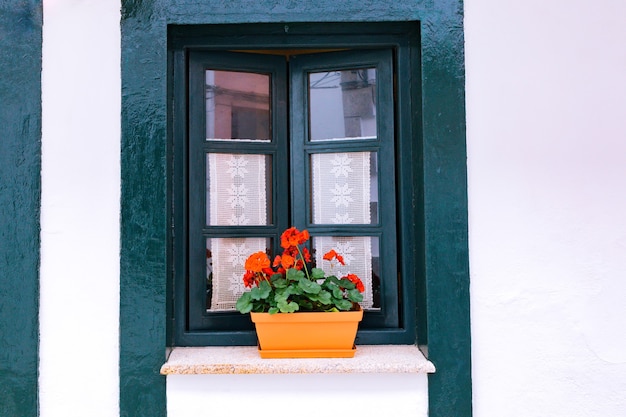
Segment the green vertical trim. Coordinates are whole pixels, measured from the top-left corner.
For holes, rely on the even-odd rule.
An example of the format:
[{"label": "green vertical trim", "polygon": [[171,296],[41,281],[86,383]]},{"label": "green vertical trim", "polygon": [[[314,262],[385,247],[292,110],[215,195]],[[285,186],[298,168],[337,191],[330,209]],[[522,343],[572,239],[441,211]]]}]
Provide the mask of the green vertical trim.
[{"label": "green vertical trim", "polygon": [[22,1],[0,0],[0,114],[0,351],[0,416],[13,417],[38,416],[38,322],[40,225],[41,165],[41,68],[42,46],[42,6],[40,0]]},{"label": "green vertical trim", "polygon": [[421,23],[421,68],[411,73],[411,82],[422,82],[422,114],[417,107],[413,115],[416,119],[412,152],[416,156],[415,165],[422,169],[414,173],[414,228],[418,232],[416,277],[418,292],[419,343],[427,341],[430,359],[436,364],[437,372],[429,377],[429,417],[472,417],[469,306],[469,283],[467,229],[467,202],[465,132],[463,30],[463,0],[417,0],[401,2],[394,0],[321,0],[314,2],[286,0],[174,2],[167,0],[124,0],[122,4],[122,80],[123,84],[122,155],[122,204],[120,402],[122,416],[165,416],[165,379],[157,374],[165,351],[168,236],[167,182],[168,170],[166,130],[167,104],[167,23],[180,25],[279,22],[356,22],[415,21]]},{"label": "green vertical trim", "polygon": [[166,353],[166,287],[168,244],[167,174],[166,93],[166,25],[156,17],[150,1],[127,1],[122,4],[121,38],[122,42],[122,89],[121,202],[120,317],[120,417],[158,417],[166,415],[165,377],[158,374]]},{"label": "green vertical trim", "polygon": [[464,68],[463,3],[458,0],[437,0],[436,11],[422,22],[423,86],[423,147],[424,175],[423,180],[426,293],[427,339],[429,358],[436,365],[437,373],[429,375],[429,417],[469,417],[472,413],[472,401],[469,302],[469,260],[467,234],[468,220],[465,132],[465,83]]}]

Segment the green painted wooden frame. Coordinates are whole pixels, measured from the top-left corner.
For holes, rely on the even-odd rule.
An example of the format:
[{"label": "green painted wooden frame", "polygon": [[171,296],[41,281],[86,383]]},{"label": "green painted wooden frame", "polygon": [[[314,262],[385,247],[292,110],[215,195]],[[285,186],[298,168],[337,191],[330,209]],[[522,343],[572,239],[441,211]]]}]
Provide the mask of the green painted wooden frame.
[{"label": "green painted wooden frame", "polygon": [[120,345],[120,416],[166,416],[165,377],[159,375],[167,344],[167,311],[171,306],[171,287],[168,282],[171,253],[168,194],[172,185],[167,174],[171,165],[169,137],[173,119],[181,115],[167,109],[171,90],[168,86],[168,25],[208,25],[270,23],[296,22],[419,22],[421,34],[421,87],[420,103],[412,104],[421,111],[421,130],[412,134],[422,139],[413,173],[416,192],[414,221],[411,225],[424,248],[415,268],[424,275],[418,283],[418,342],[428,345],[429,358],[437,366],[437,372],[429,376],[429,413],[431,417],[471,417],[471,385],[465,128],[463,30],[463,0],[430,0],[403,2],[392,0],[322,0],[315,2],[288,0],[173,2],[165,0],[124,0],[122,4],[122,171]]},{"label": "green painted wooden frame", "polygon": [[39,293],[41,162],[41,76],[42,54],[42,5],[40,0],[20,1],[0,0],[0,90],[0,176],[0,400],[0,416],[38,416]]}]

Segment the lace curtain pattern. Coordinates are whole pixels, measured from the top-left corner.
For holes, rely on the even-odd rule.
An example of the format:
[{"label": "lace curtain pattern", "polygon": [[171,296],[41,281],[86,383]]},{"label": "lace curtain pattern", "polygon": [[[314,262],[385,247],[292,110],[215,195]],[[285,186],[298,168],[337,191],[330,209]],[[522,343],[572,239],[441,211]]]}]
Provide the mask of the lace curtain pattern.
[{"label": "lace curtain pattern", "polygon": [[[266,155],[244,154],[219,154],[213,153],[207,155],[208,187],[207,221],[209,225],[222,226],[255,225],[267,225],[267,189],[266,172],[268,161]],[[207,245],[212,257],[207,269],[207,277],[212,286],[211,311],[234,309],[236,301],[244,291],[242,278],[245,271],[244,267],[245,261],[250,254],[259,251],[266,251],[268,246],[266,238],[217,238],[208,240]]]},{"label": "lace curtain pattern", "polygon": [[[370,191],[370,152],[355,152],[353,153],[320,153],[311,155],[312,178],[313,224],[371,224]],[[372,252],[371,237],[366,236],[350,237],[321,236],[314,238],[315,256],[316,264],[328,273],[332,273],[340,277],[350,273],[358,275],[364,283],[365,289],[362,307],[369,308],[373,306],[372,283]],[[328,262],[322,260],[323,255],[333,248],[344,257],[345,265],[335,265],[335,270],[331,270]]]}]

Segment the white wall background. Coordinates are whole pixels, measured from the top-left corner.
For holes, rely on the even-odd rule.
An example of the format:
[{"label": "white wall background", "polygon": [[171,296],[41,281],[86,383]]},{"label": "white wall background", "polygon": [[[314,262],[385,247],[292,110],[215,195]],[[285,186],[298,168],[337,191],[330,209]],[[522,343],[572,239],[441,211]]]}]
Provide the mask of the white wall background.
[{"label": "white wall background", "polygon": [[626,2],[622,0],[466,0],[467,141],[468,154],[474,410],[477,417],[590,416],[626,416],[626,24]]},{"label": "white wall background", "polygon": [[212,417],[218,415],[233,417],[271,417],[291,415],[295,417],[345,416],[381,417],[394,416],[428,417],[427,374],[302,374],[292,375],[176,375],[168,376],[168,417]]},{"label": "white wall background", "polygon": [[44,0],[42,99],[42,185],[40,303],[40,416],[45,417],[83,417],[114,416],[118,415],[119,297],[120,118],[120,3],[114,0]]},{"label": "white wall background", "polygon": [[[623,0],[466,0],[467,111],[474,408],[476,417],[591,416],[620,416],[626,409],[626,154],[626,5]],[[119,0],[44,0],[43,91],[43,180],[42,213],[40,393],[41,416],[116,416],[118,412],[119,170],[120,117]],[[220,387],[226,397],[237,391],[237,378],[169,377],[170,411],[189,395],[204,396]],[[416,381],[413,393],[390,391],[381,404],[405,404],[392,410],[397,415],[420,415],[426,389]],[[254,376],[267,385],[286,376]],[[355,376],[343,376],[358,384],[365,380]]]}]

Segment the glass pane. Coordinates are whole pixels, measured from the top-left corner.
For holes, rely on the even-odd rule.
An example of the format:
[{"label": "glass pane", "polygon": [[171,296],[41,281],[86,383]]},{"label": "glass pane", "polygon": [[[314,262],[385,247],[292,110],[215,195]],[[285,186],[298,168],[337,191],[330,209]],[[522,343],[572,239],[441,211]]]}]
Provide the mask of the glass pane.
[{"label": "glass pane", "polygon": [[311,141],[329,140],[364,139],[372,139],[376,137],[376,68],[364,68],[348,70],[309,73],[309,101],[310,110],[309,121]]},{"label": "glass pane", "polygon": [[[380,270],[379,241],[377,237],[371,236],[318,236],[313,238],[313,249],[316,266],[322,269],[328,274],[333,274],[340,278],[349,274],[356,274],[364,284],[363,301],[360,303],[363,309],[370,310],[380,309]],[[323,259],[324,254],[333,249],[343,257],[345,265],[334,262],[332,263]]]},{"label": "glass pane", "polygon": [[271,135],[270,96],[270,76],[265,74],[227,71],[205,70],[206,116],[206,138],[213,140],[261,141],[266,142],[270,141]]},{"label": "glass pane", "polygon": [[271,222],[272,215],[271,196],[271,189],[272,179],[271,175],[272,159],[271,155],[259,154],[242,154],[208,153],[206,157],[206,224],[212,226],[266,225]]},{"label": "glass pane", "polygon": [[311,154],[310,158],[311,176],[311,193],[312,217],[311,222],[315,224],[377,224],[378,185],[377,152],[353,152],[351,153],[323,153]]},{"label": "glass pane", "polygon": [[207,238],[206,252],[207,290],[207,301],[206,308],[211,311],[234,310],[236,301],[245,290],[243,279],[245,260],[253,253],[260,251],[268,252],[270,248],[270,238]]}]

